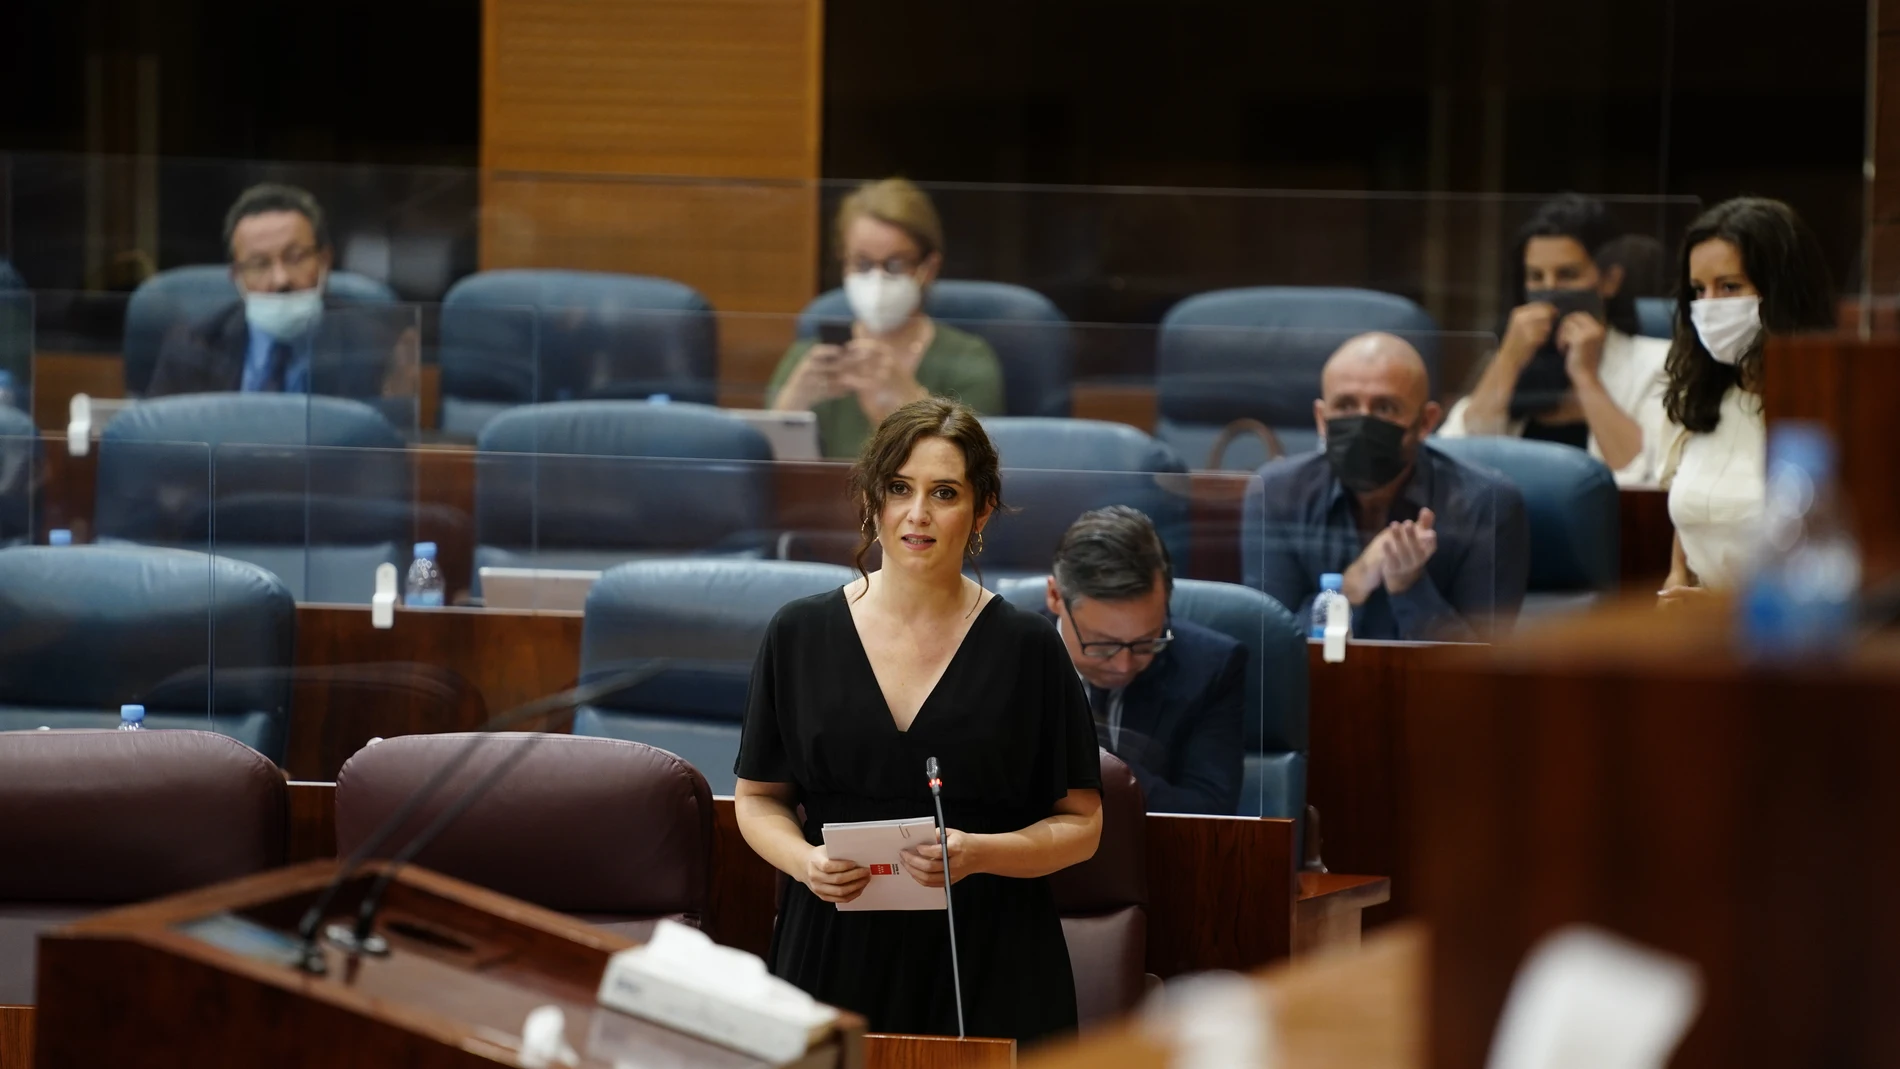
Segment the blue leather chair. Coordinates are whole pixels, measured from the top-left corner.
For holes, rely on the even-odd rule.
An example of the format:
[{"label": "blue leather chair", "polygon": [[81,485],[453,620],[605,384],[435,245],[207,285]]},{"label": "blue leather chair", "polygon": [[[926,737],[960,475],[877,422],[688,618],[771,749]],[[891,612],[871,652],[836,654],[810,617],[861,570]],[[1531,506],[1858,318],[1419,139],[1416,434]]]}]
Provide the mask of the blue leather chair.
[{"label": "blue leather chair", "polygon": [[[947,280],[934,283],[927,295],[925,312],[934,318],[983,338],[995,351],[1004,375],[1005,415],[1065,417],[1071,414],[1073,339],[1069,321],[1046,297],[1025,287],[999,282]],[[849,322],[853,317],[843,289],[834,289],[819,296],[802,312],[796,328],[800,337],[812,337],[821,322]]]},{"label": "blue leather chair", "polygon": [[710,304],[693,288],[664,278],[583,271],[525,269],[479,272],[451,287],[442,304],[440,353],[443,430],[473,436],[497,413],[516,404],[609,398],[636,399],[662,393],[677,401],[715,403],[717,380],[717,331]]},{"label": "blue leather chair", "polygon": [[1639,323],[1639,333],[1643,336],[1668,340],[1672,338],[1677,303],[1673,298],[1663,297],[1636,298],[1635,304]]},{"label": "blue leather chair", "polygon": [[[1307,287],[1247,287],[1199,294],[1175,304],[1161,321],[1157,346],[1158,435],[1197,468],[1205,463],[1222,430],[1235,420],[1254,419],[1270,427],[1288,453],[1306,452],[1316,445],[1311,403],[1320,395],[1320,372],[1327,358],[1349,337],[1375,330],[1403,335],[1418,348],[1435,380],[1438,349],[1435,324],[1425,311],[1404,297],[1362,289]],[[1218,467],[1227,470],[1255,470],[1268,458],[1259,438],[1246,434],[1232,443]]]},{"label": "blue leather chair", "polygon": [[1619,496],[1614,479],[1607,466],[1584,451],[1561,444],[1504,437],[1475,437],[1454,439],[1432,438],[1432,446],[1457,460],[1496,471],[1518,487],[1524,498],[1530,537],[1527,584],[1521,615],[1532,616],[1585,608],[1617,588],[1620,576]]},{"label": "blue leather chair", "polygon": [[[1171,614],[1227,635],[1247,648],[1244,778],[1239,815],[1303,819],[1309,749],[1307,644],[1304,632],[1291,612],[1265,593],[1234,584],[1177,578],[1170,602]],[[1021,609],[1040,612],[1045,609],[1046,576],[1001,581],[994,589]]]},{"label": "blue leather chair", "polygon": [[288,587],[265,570],[241,561],[176,550],[124,546],[20,547],[0,550],[0,729],[114,727],[121,704],[145,704],[147,727],[213,730],[240,740],[281,765],[284,758],[291,693],[289,674],[295,643],[295,606]]},{"label": "blue leather chair", "polygon": [[1188,482],[1183,461],[1164,444],[1128,425],[1105,421],[1024,417],[992,417],[983,423],[1003,463],[1003,501],[1014,510],[995,517],[984,530],[985,551],[975,561],[987,580],[1026,574],[1046,574],[1063,533],[1085,511],[1116,504],[1139,508],[1154,522],[1179,571],[1189,558]]},{"label": "blue leather chair", "polygon": [[517,407],[497,415],[479,434],[477,466],[477,565],[594,570],[642,557],[710,553],[760,556],[772,548],[775,500],[770,443],[746,422],[704,405],[630,401],[572,401]]},{"label": "blue leather chair", "polygon": [[36,510],[36,471],[38,458],[37,431],[26,412],[0,404],[0,547],[33,540],[33,521]]},{"label": "blue leather chair", "polygon": [[299,601],[367,603],[373,593],[375,568],[383,562],[406,564],[413,533],[412,459],[401,436],[371,408],[355,401],[320,396],[233,393],[172,396],[145,401],[122,412],[105,427],[100,444],[95,521],[97,539],[197,549],[254,563],[278,575]]},{"label": "blue leather chair", "polygon": [[835,565],[773,561],[676,560],[640,562],[619,566],[604,574],[591,590],[586,605],[580,672],[581,682],[596,682],[662,657],[673,663],[660,677],[577,712],[572,732],[644,742],[680,756],[704,773],[715,794],[731,794],[750,673],[767,625],[784,603],[839,588],[852,579],[852,570]]},{"label": "blue leather chair", "polygon": [[[199,322],[241,298],[226,264],[177,267],[155,274],[138,285],[127,304],[123,344],[125,388],[129,396],[143,397],[154,373],[166,334],[180,325]],[[326,293],[331,300],[348,304],[397,304],[397,295],[384,282],[347,271],[331,271],[326,280]]]}]

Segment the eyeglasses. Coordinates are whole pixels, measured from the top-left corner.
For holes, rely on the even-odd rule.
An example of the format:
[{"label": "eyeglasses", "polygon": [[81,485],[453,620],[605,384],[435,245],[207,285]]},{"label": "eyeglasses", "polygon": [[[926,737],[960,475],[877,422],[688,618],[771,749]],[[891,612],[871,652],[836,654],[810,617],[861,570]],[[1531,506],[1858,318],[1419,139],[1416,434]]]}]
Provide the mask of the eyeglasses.
[{"label": "eyeglasses", "polygon": [[316,259],[319,253],[316,248],[308,246],[294,246],[284,250],[279,257],[261,256],[253,257],[240,262],[235,267],[240,277],[248,282],[262,282],[270,276],[273,266],[281,264],[287,273],[299,271]]},{"label": "eyeglasses", "polygon": [[1112,658],[1125,649],[1135,656],[1151,656],[1159,653],[1167,648],[1174,638],[1171,629],[1167,629],[1158,637],[1127,642],[1081,642],[1080,648],[1084,655],[1091,658],[1104,660]]}]

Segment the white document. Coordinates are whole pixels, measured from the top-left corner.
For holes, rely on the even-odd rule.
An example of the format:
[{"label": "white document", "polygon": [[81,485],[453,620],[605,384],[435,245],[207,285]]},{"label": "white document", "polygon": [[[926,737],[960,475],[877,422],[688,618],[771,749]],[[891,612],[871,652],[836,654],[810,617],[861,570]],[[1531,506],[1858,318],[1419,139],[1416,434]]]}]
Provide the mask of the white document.
[{"label": "white document", "polygon": [[935,820],[927,818],[824,824],[822,832],[828,856],[835,860],[850,860],[868,868],[872,874],[866,888],[854,901],[836,906],[839,911],[916,910],[945,910],[944,890],[940,887],[927,887],[917,882],[903,865],[899,855],[905,848],[936,843]]},{"label": "white document", "polygon": [[1527,956],[1514,981],[1491,1051],[1488,1069],[1663,1069],[1700,1010],[1702,990],[1699,972],[1692,963],[1638,945],[1598,929],[1572,925],[1547,936]]}]

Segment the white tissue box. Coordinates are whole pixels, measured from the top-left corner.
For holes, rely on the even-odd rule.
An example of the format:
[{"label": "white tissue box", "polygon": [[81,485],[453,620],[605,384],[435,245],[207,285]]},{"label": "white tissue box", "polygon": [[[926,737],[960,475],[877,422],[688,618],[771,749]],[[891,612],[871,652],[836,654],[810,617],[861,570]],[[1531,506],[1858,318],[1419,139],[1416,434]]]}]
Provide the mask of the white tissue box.
[{"label": "white tissue box", "polygon": [[[839,1013],[768,974],[755,956],[717,946],[716,957],[685,959],[662,948],[670,941],[657,930],[655,942],[618,952],[611,957],[597,996],[604,1006],[777,1063],[795,1061],[832,1031]],[[691,937],[669,932],[673,948],[683,940],[705,941],[707,951],[715,950],[703,934],[691,929]],[[723,977],[712,973],[707,965],[739,966]],[[749,960],[741,964],[733,954]]]}]

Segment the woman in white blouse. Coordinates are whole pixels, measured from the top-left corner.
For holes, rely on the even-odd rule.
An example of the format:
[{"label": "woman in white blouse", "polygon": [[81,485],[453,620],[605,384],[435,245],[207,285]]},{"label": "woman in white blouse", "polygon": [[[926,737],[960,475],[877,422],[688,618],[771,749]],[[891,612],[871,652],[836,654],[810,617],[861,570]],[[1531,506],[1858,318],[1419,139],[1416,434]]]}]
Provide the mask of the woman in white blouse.
[{"label": "woman in white blouse", "polygon": [[1639,336],[1634,302],[1621,266],[1598,264],[1599,255],[1620,233],[1603,203],[1573,194],[1547,201],[1517,234],[1514,307],[1501,346],[1470,394],[1455,405],[1438,433],[1445,436],[1506,435],[1559,441],[1583,448],[1606,463],[1622,486],[1654,484],[1668,431],[1662,403],[1668,341]]},{"label": "woman in white blouse", "polygon": [[1662,474],[1669,491],[1669,509],[1676,532],[1671,569],[1659,597],[1667,604],[1709,589],[1729,588],[1743,575],[1757,534],[1765,490],[1765,427],[1760,398],[1766,337],[1833,328],[1837,319],[1824,253],[1816,237],[1785,203],[1761,198],[1737,198],[1711,208],[1694,222],[1685,236],[1681,259],[1674,338],[1667,362],[1666,413],[1677,427],[1665,452]]}]

